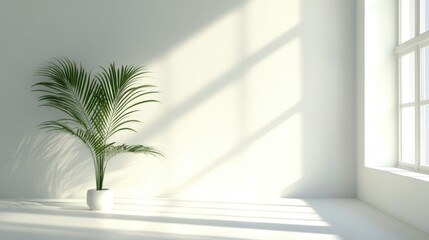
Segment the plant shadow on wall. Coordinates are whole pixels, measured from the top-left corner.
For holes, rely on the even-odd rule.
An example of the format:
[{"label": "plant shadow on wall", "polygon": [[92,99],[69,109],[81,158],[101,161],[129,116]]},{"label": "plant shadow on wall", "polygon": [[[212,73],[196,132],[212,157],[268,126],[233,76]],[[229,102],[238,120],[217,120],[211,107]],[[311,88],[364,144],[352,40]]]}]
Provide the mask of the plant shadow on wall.
[{"label": "plant shadow on wall", "polygon": [[[42,123],[39,127],[55,132],[64,133],[77,139],[87,148],[87,156],[80,160],[92,162],[95,171],[96,189],[88,190],[88,204],[91,209],[100,209],[106,207],[93,205],[91,199],[109,195],[110,202],[114,201],[111,191],[103,187],[107,165],[112,158],[123,153],[143,153],[158,156],[163,155],[152,147],[140,145],[131,145],[119,144],[111,139],[118,133],[125,131],[134,131],[129,124],[140,122],[132,115],[139,110],[139,106],[144,104],[158,101],[146,97],[159,92],[153,89],[154,85],[142,84],[141,79],[147,73],[142,67],[126,66],[116,67],[113,62],[108,68],[102,68],[102,72],[92,77],[81,65],[79,66],[74,62],[67,59],[57,59],[41,69],[36,73],[45,79],[33,85],[33,90],[42,94],[38,97],[43,106],[47,106],[61,111],[65,116],[57,120],[49,120]],[[48,141],[47,150],[40,153],[45,155],[49,160],[49,151],[53,143]],[[72,146],[73,142],[66,142],[61,146],[64,152]],[[62,169],[62,164],[56,166]],[[78,170],[83,171],[74,167],[73,171]],[[68,160],[61,156],[63,161]]]},{"label": "plant shadow on wall", "polygon": [[[89,151],[77,140],[63,133],[48,133],[41,131],[36,131],[23,139],[16,151],[14,158],[7,162],[2,170],[1,178],[2,178],[3,189],[14,193],[13,197],[55,198],[70,197],[78,197],[90,184],[93,181],[91,161],[84,161],[89,158]],[[8,188],[13,188],[13,191],[9,191]]]}]

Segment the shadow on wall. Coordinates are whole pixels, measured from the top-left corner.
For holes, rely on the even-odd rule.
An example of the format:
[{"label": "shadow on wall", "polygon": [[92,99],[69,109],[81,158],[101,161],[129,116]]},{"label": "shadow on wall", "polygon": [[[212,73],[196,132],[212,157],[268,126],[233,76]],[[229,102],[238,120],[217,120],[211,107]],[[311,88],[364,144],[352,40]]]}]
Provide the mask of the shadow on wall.
[{"label": "shadow on wall", "polygon": [[37,131],[24,138],[17,149],[14,157],[4,162],[0,179],[2,194],[8,193],[7,197],[18,197],[51,198],[74,197],[79,196],[88,189],[93,188],[95,184],[93,166],[89,151],[79,140],[65,134],[52,132],[48,133]]}]

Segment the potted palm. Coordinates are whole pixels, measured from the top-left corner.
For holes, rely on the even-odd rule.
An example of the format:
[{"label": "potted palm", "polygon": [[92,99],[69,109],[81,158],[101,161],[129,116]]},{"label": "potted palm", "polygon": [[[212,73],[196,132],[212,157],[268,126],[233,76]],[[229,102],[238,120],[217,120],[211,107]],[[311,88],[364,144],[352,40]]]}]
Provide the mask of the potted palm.
[{"label": "potted palm", "polygon": [[65,113],[66,117],[62,119],[45,121],[39,126],[43,129],[64,132],[80,139],[90,151],[95,171],[96,188],[87,191],[87,203],[90,209],[97,210],[103,210],[110,209],[113,204],[113,193],[103,185],[107,165],[112,157],[124,153],[143,153],[158,156],[163,156],[160,152],[150,146],[118,144],[110,139],[118,133],[124,131],[135,131],[129,124],[140,122],[133,114],[137,112],[142,104],[159,101],[145,98],[157,92],[154,85],[142,84],[139,80],[148,73],[142,67],[130,66],[116,67],[114,63],[110,64],[108,68],[102,68],[101,72],[93,76],[81,66],[68,59],[57,59],[38,71],[37,75],[47,79],[33,85],[33,90],[41,93],[39,99],[43,106],[52,107]]}]

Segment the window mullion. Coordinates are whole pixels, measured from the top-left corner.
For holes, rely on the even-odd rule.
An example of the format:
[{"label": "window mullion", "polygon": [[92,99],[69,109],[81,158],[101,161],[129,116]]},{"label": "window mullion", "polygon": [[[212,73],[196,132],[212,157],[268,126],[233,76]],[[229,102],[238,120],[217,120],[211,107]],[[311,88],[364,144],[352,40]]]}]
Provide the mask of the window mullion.
[{"label": "window mullion", "polygon": [[419,169],[420,164],[420,160],[421,150],[420,152],[421,133],[420,128],[421,130],[420,124],[421,120],[420,119],[421,106],[420,101],[420,79],[422,75],[422,71],[421,64],[423,61],[421,58],[421,51],[422,51],[419,46],[416,47],[415,56],[415,104],[415,157],[415,169]]},{"label": "window mullion", "polygon": [[415,12],[415,32],[414,37],[418,37],[416,36],[420,35],[420,22],[421,24],[420,17],[421,14],[420,9],[420,0],[414,0]]},{"label": "window mullion", "polygon": [[[421,79],[423,75],[423,71],[425,70],[423,66],[424,60],[421,56],[425,56],[422,53],[423,49],[421,47],[418,43],[416,53],[416,61],[415,68],[416,66],[415,85],[415,100],[416,104],[415,109],[415,124],[416,136],[415,134],[416,140],[415,144],[416,156],[416,169],[419,169],[421,164],[421,136],[422,138],[421,129],[421,102],[420,104],[421,96],[421,89],[420,91],[421,83]],[[421,21],[421,0],[415,0],[415,26],[415,30],[416,37],[420,35],[421,25],[420,27]]]},{"label": "window mullion", "polygon": [[[405,107],[401,104],[402,100],[402,90],[401,86],[402,82],[401,75],[402,71],[401,64],[401,56],[397,56],[397,67],[396,71],[397,87],[398,99],[397,97],[398,109],[397,107],[398,112],[397,117],[398,115],[398,122],[397,126],[398,134],[397,144],[398,156],[397,165],[402,166],[403,159],[402,158],[402,108]],[[401,10],[398,10],[399,15],[400,14]],[[398,37],[399,41],[397,42],[400,42],[400,36]],[[398,19],[399,27],[401,26]],[[401,32],[401,30],[398,31]]]}]

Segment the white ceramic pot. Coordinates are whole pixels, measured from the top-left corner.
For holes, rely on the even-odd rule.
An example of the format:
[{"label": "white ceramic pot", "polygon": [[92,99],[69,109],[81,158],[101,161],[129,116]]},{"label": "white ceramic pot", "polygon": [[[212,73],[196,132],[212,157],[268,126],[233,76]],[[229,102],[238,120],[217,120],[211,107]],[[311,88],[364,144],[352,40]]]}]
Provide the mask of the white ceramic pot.
[{"label": "white ceramic pot", "polygon": [[109,189],[98,190],[94,189],[91,189],[87,191],[87,203],[88,207],[92,210],[109,210],[112,208],[113,204],[113,192]]}]

